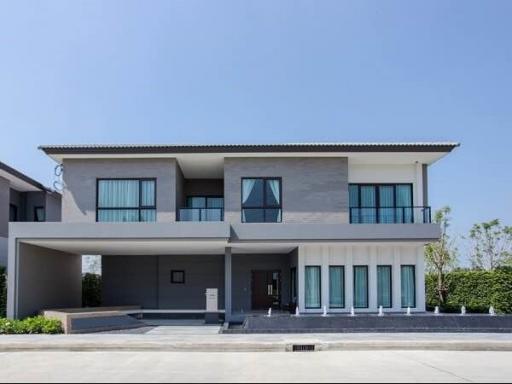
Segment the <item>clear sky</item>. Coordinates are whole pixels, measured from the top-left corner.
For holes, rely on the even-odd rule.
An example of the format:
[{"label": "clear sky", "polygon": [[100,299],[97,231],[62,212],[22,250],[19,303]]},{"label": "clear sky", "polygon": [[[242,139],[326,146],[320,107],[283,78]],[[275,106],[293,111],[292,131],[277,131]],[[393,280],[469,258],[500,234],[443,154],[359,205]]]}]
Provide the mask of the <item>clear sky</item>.
[{"label": "clear sky", "polygon": [[342,141],[461,141],[462,147],[431,169],[431,203],[435,209],[448,204],[454,208],[454,231],[465,233],[473,223],[498,217],[512,225],[512,178],[511,174],[512,108],[512,0],[368,1],[300,1],[217,1],[126,1],[40,1],[0,1],[0,159],[51,185],[53,163],[35,148],[40,144],[89,143],[238,143]]}]

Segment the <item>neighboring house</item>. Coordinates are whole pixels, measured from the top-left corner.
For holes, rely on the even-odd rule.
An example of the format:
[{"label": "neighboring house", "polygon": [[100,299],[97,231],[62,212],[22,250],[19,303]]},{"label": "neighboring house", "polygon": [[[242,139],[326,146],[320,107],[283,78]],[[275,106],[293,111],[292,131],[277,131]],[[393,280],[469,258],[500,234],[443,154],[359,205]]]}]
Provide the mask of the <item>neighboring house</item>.
[{"label": "neighboring house", "polygon": [[30,222],[61,221],[61,195],[51,191],[36,181],[16,170],[1,162],[0,163],[0,266],[7,266],[7,243],[9,222]]},{"label": "neighboring house", "polygon": [[217,287],[219,294],[219,306],[228,320],[241,320],[246,314],[271,308],[294,312],[297,305],[301,313],[321,313],[324,307],[331,313],[348,313],[353,306],[357,312],[377,312],[380,305],[390,312],[404,311],[408,307],[417,312],[425,311],[424,274],[424,245],[440,238],[440,226],[432,223],[428,197],[428,167],[457,147],[455,143],[338,144],[161,146],[48,146],[41,149],[63,167],[62,223],[16,224],[11,227],[9,262],[9,297],[8,314],[12,317],[31,315],[44,308],[81,307],[81,255],[102,255],[103,301],[104,306],[136,305],[166,313],[202,313],[205,309],[205,290]]}]

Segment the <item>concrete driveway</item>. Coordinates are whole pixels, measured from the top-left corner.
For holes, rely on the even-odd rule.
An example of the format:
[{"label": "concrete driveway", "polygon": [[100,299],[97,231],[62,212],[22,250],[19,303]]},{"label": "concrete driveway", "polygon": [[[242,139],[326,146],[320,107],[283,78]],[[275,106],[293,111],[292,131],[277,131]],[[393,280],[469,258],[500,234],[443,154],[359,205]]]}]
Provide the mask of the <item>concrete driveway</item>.
[{"label": "concrete driveway", "polygon": [[512,375],[512,352],[449,352],[427,351],[352,351],[346,352],[292,353],[186,353],[152,352],[46,352],[0,353],[0,364],[2,371],[0,382],[228,382],[505,382],[509,382]]}]

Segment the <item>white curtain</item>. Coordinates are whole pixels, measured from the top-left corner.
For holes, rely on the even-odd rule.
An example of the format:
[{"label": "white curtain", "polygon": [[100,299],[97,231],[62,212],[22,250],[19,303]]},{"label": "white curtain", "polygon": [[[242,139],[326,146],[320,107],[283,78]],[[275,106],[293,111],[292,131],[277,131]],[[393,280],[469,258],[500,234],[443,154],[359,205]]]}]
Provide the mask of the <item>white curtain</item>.
[{"label": "white curtain", "polygon": [[275,200],[278,206],[280,203],[280,184],[279,180],[268,180],[268,182]]},{"label": "white curtain", "polygon": [[242,185],[242,203],[245,204],[248,200],[251,194],[256,183],[256,179],[244,179]]}]

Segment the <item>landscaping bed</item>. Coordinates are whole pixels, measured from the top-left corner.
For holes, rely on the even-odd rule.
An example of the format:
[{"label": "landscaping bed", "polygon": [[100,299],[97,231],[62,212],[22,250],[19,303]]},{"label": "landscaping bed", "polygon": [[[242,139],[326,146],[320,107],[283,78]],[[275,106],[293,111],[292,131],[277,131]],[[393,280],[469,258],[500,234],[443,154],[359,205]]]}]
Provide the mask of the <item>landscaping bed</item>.
[{"label": "landscaping bed", "polygon": [[58,320],[48,319],[41,316],[28,318],[22,320],[13,320],[2,318],[0,318],[0,335],[27,334],[59,334],[63,333],[63,328],[61,322]]}]

